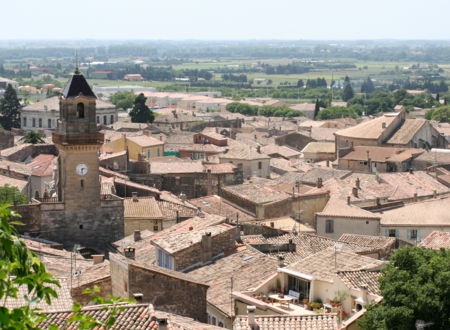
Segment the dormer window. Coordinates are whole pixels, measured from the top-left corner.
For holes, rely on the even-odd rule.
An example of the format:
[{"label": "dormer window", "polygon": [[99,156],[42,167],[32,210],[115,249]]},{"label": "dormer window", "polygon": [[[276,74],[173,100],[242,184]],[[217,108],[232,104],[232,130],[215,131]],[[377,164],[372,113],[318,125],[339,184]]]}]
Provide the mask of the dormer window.
[{"label": "dormer window", "polygon": [[85,113],[84,104],[82,103],[78,103],[77,106],[77,114],[78,118],[83,118],[85,117]]}]

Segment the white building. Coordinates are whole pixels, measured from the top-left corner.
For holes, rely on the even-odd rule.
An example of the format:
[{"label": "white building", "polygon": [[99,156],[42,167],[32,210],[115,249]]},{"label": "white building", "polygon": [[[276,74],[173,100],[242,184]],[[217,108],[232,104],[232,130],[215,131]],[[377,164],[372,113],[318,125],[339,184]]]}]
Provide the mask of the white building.
[{"label": "white building", "polygon": [[[50,129],[48,130],[56,129],[59,116],[59,97],[55,96],[36,103],[25,106],[21,110],[21,127],[23,130],[27,130]],[[113,104],[97,99],[96,104],[97,124],[108,125],[115,123],[118,119],[118,115],[116,107]]]}]

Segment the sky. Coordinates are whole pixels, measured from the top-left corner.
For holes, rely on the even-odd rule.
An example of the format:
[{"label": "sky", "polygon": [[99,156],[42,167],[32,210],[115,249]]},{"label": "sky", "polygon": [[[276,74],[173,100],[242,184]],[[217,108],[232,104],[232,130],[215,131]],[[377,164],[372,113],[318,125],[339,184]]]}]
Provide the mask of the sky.
[{"label": "sky", "polygon": [[117,39],[178,40],[194,39],[203,40],[244,40],[253,39],[266,40],[271,39],[294,40],[304,39],[311,40],[407,39],[450,39],[450,0],[444,0],[286,0],[90,0],[0,0],[0,20],[3,26],[0,30],[0,40],[23,39]]}]

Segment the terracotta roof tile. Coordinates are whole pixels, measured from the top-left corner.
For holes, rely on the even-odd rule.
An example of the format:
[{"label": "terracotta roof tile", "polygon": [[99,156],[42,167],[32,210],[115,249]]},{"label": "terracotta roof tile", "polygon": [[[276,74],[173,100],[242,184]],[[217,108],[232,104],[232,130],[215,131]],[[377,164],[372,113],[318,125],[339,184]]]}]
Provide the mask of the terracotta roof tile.
[{"label": "terracotta roof tile", "polygon": [[386,127],[389,127],[396,118],[396,116],[392,115],[383,115],[383,116],[370,120],[361,123],[355,126],[340,130],[335,133],[336,135],[345,137],[365,139],[377,139],[381,136],[385,129],[382,124],[385,123]]},{"label": "terracotta roof tile", "polygon": [[[255,322],[259,330],[283,330],[287,329],[304,330],[333,330],[338,329],[338,320],[336,314],[320,314],[316,315],[273,315],[255,316]],[[238,330],[250,330],[255,328],[248,325],[248,316],[238,316],[234,322],[233,329]]]},{"label": "terracotta roof tile", "polygon": [[380,288],[379,280],[381,276],[381,272],[373,271],[357,270],[359,271],[345,271],[337,273],[338,277],[346,284],[348,288],[359,290],[361,289],[361,286],[366,285],[369,293],[380,296],[381,295]]},{"label": "terracotta roof tile", "polygon": [[422,240],[419,245],[423,247],[437,250],[443,248],[450,249],[450,232],[446,232],[434,231],[431,233]]},{"label": "terracotta roof tile", "polygon": [[405,145],[409,143],[414,137],[417,133],[428,121],[424,119],[406,119],[402,125],[386,143],[390,144]]},{"label": "terracotta roof tile", "polygon": [[161,211],[157,202],[154,197],[139,197],[135,198],[131,197],[132,198],[124,198],[124,218],[157,219],[162,219],[163,215]]},{"label": "terracotta roof tile", "polygon": [[337,241],[345,243],[350,243],[378,248],[383,249],[388,248],[394,245],[397,239],[392,237],[376,236],[365,235],[353,234],[343,234]]}]

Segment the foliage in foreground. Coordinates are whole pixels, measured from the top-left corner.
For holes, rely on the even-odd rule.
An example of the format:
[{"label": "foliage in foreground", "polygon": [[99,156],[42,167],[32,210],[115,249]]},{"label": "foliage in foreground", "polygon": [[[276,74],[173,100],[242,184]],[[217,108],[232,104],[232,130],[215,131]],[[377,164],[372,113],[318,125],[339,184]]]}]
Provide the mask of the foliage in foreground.
[{"label": "foliage in foreground", "polygon": [[428,325],[426,329],[450,329],[450,250],[434,250],[417,247],[403,247],[396,251],[387,265],[382,271],[383,275],[380,280],[381,295],[385,298],[380,304],[368,306],[368,310],[358,323],[363,329],[373,330],[386,329],[395,329],[400,330],[415,329],[415,325],[418,320],[424,321]]},{"label": "foliage in foreground", "polygon": [[25,143],[37,144],[41,144],[45,143],[45,137],[43,134],[33,131],[28,131],[25,136],[24,136],[19,140]]},{"label": "foliage in foreground", "polygon": [[2,329],[16,329],[33,328],[36,323],[42,320],[43,316],[34,306],[38,301],[43,300],[50,305],[52,297],[57,297],[56,292],[49,286],[50,284],[59,285],[58,281],[54,279],[51,274],[47,273],[44,264],[38,259],[34,253],[27,248],[23,241],[18,238],[18,234],[14,226],[21,224],[10,219],[19,216],[4,205],[0,207],[0,301],[6,301],[7,298],[17,298],[18,291],[20,286],[26,286],[29,299],[29,304],[25,306],[12,309],[0,306],[0,321]]},{"label": "foliage in foreground", "polygon": [[0,205],[3,204],[27,204],[28,200],[27,196],[21,193],[18,188],[5,184],[7,185],[1,186],[0,187]]},{"label": "foliage in foreground", "polygon": [[432,109],[426,112],[425,117],[425,118],[429,120],[433,120],[446,123],[450,123],[450,106],[445,106],[433,109]]}]

